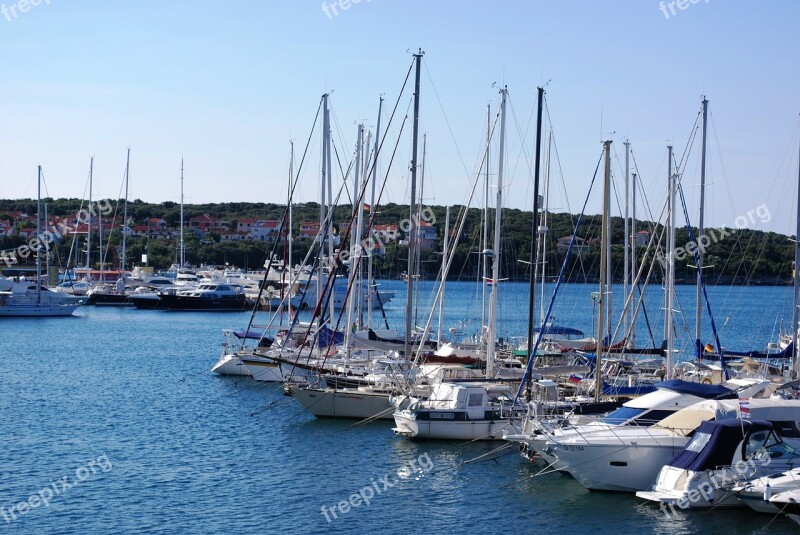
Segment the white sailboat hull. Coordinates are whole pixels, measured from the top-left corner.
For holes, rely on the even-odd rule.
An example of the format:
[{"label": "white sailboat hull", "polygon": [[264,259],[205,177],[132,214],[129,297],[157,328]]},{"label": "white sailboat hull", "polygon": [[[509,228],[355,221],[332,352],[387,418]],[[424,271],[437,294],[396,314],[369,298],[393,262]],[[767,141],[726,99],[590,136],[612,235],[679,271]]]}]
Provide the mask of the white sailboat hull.
[{"label": "white sailboat hull", "polygon": [[212,368],[211,371],[220,375],[241,376],[250,376],[251,372],[238,356],[234,354],[224,354]]},{"label": "white sailboat hull", "polygon": [[363,391],[305,388],[290,386],[289,390],[292,396],[311,413],[318,418],[345,418],[364,419],[371,418],[391,420],[393,409],[389,402],[389,394]]},{"label": "white sailboat hull", "polygon": [[80,304],[63,304],[29,303],[11,303],[9,298],[9,302],[4,306],[0,306],[0,317],[56,317],[69,316],[73,314]]},{"label": "white sailboat hull", "polygon": [[271,359],[263,359],[255,360],[249,359],[245,362],[245,366],[249,372],[249,373],[255,380],[263,382],[283,382],[284,378],[279,364]]}]

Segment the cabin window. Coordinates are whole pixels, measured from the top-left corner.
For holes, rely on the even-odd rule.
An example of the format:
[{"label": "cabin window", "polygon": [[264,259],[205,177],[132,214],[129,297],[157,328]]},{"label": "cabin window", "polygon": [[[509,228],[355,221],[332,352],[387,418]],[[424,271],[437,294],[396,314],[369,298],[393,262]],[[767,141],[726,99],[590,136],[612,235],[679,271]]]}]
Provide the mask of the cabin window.
[{"label": "cabin window", "polygon": [[800,438],[800,429],[798,429],[796,421],[772,421],[773,425],[777,432],[781,437],[790,438]]},{"label": "cabin window", "polygon": [[468,400],[468,407],[482,406],[483,402],[483,393],[470,393]]},{"label": "cabin window", "polygon": [[703,433],[699,432],[695,434],[695,435],[687,445],[685,448],[687,451],[691,451],[696,453],[701,451],[709,441],[711,437],[711,433]]}]

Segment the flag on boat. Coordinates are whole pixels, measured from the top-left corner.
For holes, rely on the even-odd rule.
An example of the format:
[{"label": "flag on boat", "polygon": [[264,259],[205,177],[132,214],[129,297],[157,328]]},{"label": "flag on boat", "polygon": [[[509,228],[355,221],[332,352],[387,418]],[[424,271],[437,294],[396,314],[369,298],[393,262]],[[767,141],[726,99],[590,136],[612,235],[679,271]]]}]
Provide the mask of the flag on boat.
[{"label": "flag on boat", "polygon": [[580,375],[574,374],[570,374],[567,380],[572,383],[577,384],[582,382],[584,378]]},{"label": "flag on boat", "polygon": [[493,280],[490,278],[486,278],[486,283],[488,286],[492,286],[493,284]]},{"label": "flag on boat", "polygon": [[365,203],[363,203],[363,210],[366,212],[370,212],[371,208],[369,204]]},{"label": "flag on boat", "polygon": [[708,353],[713,353],[714,351],[714,347],[712,344],[708,343],[707,343],[704,348],[704,351]]},{"label": "flag on boat", "polygon": [[741,418],[744,419],[750,419],[750,409],[749,398],[740,398],[739,402],[740,406]]}]

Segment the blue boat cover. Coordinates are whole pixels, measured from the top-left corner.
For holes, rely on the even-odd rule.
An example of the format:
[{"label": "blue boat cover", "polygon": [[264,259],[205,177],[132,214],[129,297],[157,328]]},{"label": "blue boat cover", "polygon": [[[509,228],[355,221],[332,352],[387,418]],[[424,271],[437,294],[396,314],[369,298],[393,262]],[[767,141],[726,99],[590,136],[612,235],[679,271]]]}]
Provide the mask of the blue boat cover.
[{"label": "blue boat cover", "polygon": [[774,427],[769,421],[759,420],[726,419],[717,421],[704,421],[684,449],[670,461],[667,465],[696,472],[715,469],[721,466],[730,466],[741,458],[734,459],[737,449],[744,438],[758,431],[770,430]]},{"label": "blue boat cover", "polygon": [[[724,350],[723,354],[727,357],[733,356],[744,357],[749,357],[754,359],[779,360],[790,359],[794,353],[793,348],[793,343],[789,343],[786,348],[785,348],[779,352],[772,353],[757,351],[740,351]],[[717,361],[721,358],[718,353],[710,353],[704,352],[702,359],[707,360]]]},{"label": "blue boat cover", "polygon": [[670,390],[678,393],[689,394],[705,399],[737,399],[738,395],[732,390],[724,386],[717,384],[713,385],[686,381],[678,379],[674,379],[656,383],[657,388]]},{"label": "blue boat cover", "polygon": [[344,343],[345,335],[341,332],[335,332],[325,325],[323,325],[318,332],[318,347],[323,348],[327,347],[330,345],[336,345]]},{"label": "blue boat cover", "polygon": [[552,325],[548,325],[543,328],[537,328],[533,331],[539,333],[537,332],[543,331],[543,334],[557,335],[580,336],[584,336],[584,332],[573,328]]},{"label": "blue boat cover", "polygon": [[249,330],[247,331],[235,331],[234,334],[238,339],[254,339],[258,340],[261,339],[264,333],[260,331]]}]

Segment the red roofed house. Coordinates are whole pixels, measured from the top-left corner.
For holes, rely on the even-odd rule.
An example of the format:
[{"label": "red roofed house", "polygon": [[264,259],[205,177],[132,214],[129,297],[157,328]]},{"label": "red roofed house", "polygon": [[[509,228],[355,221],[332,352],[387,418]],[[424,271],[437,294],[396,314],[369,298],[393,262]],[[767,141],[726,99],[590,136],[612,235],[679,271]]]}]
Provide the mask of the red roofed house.
[{"label": "red roofed house", "polygon": [[189,223],[190,227],[201,229],[205,232],[220,232],[228,229],[228,223],[218,218],[204,214],[204,215],[191,218]]},{"label": "red roofed house", "polygon": [[[276,220],[268,220],[264,221],[257,221],[253,223],[249,231],[250,234],[254,239],[262,241],[270,241],[275,240],[279,237],[280,221]],[[284,236],[286,233],[284,230]]]}]

